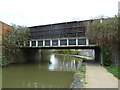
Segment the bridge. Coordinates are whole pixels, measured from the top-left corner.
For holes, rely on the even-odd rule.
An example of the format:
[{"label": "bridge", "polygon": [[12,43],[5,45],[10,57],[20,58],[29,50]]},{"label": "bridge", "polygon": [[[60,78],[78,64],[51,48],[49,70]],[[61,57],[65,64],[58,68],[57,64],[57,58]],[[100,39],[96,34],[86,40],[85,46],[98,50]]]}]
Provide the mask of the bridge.
[{"label": "bridge", "polygon": [[52,24],[36,26],[29,27],[30,35],[31,40],[26,42],[24,42],[24,44],[23,48],[27,48],[40,49],[94,49],[96,53],[95,54],[96,59],[97,57],[96,61],[97,60],[102,64],[101,56],[101,52],[100,47],[96,46],[95,42],[93,41],[92,41],[86,37],[86,32],[89,28],[88,29],[88,24],[92,22],[92,20],[86,20],[82,21],[78,21],[68,22]]}]

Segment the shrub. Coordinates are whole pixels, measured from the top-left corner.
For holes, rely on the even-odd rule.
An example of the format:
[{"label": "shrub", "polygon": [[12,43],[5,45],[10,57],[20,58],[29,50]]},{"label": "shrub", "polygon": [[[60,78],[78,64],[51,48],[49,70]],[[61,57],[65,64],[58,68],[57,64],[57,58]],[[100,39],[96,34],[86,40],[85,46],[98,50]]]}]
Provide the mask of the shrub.
[{"label": "shrub", "polygon": [[112,54],[108,48],[104,46],[102,48],[103,61],[103,63],[106,67],[107,66],[111,65],[112,61]]}]

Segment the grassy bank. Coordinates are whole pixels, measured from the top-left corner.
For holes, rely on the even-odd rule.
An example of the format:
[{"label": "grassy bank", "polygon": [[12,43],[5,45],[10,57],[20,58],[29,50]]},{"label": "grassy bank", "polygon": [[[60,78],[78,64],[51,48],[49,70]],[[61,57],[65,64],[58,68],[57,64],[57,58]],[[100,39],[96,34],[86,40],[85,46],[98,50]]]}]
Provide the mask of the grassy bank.
[{"label": "grassy bank", "polygon": [[120,74],[119,69],[120,71],[120,66],[106,66],[105,68],[116,77],[119,79],[120,79]]}]

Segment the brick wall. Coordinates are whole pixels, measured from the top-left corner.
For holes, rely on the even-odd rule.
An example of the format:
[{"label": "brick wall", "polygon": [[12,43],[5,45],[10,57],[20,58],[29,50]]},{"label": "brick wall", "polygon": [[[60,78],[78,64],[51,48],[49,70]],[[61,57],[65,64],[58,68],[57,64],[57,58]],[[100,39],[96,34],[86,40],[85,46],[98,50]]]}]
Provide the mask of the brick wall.
[{"label": "brick wall", "polygon": [[6,24],[2,22],[1,21],[2,25],[2,34],[7,34],[11,32],[12,28],[11,26]]},{"label": "brick wall", "polygon": [[8,34],[12,31],[12,27],[11,26],[4,23],[0,21],[0,44],[2,44],[2,35],[4,34]]}]

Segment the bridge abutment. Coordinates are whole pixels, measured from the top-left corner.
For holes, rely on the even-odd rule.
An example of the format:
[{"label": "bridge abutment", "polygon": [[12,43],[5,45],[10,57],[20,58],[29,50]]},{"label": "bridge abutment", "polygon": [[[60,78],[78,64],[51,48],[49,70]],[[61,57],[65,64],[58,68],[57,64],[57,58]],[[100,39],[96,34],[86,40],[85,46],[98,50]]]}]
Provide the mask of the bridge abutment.
[{"label": "bridge abutment", "polygon": [[103,65],[102,52],[100,47],[96,47],[95,50],[95,60],[101,64],[102,65]]},{"label": "bridge abutment", "polygon": [[27,62],[35,62],[40,61],[41,57],[41,50],[40,49],[26,48],[21,49],[23,50],[24,56]]}]

